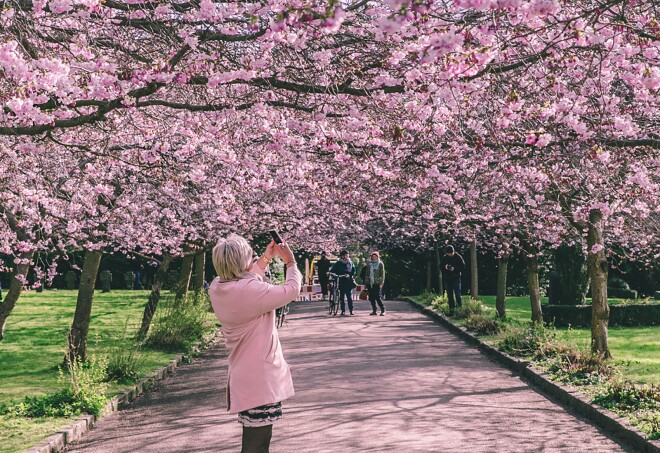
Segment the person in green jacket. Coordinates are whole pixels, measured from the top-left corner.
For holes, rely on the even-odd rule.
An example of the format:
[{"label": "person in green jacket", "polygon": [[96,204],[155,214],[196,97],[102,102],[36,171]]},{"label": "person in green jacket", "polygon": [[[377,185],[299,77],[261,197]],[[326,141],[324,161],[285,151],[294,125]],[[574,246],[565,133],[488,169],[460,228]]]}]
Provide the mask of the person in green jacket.
[{"label": "person in green jacket", "polygon": [[377,314],[376,303],[380,309],[380,315],[384,316],[386,312],[381,296],[381,292],[385,279],[385,272],[384,265],[380,258],[379,252],[375,251],[370,255],[370,260],[366,265],[367,270],[365,274],[365,278],[367,287],[368,288],[369,298],[372,308],[372,316]]}]

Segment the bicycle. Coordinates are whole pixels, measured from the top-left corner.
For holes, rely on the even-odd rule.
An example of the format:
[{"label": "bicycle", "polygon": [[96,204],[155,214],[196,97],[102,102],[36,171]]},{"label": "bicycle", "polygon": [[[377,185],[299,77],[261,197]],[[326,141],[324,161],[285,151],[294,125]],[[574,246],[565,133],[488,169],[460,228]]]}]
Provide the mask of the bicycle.
[{"label": "bicycle", "polygon": [[289,303],[284,306],[276,309],[275,318],[275,322],[276,328],[278,328],[282,327],[285,322],[286,318],[286,316],[289,312]]},{"label": "bicycle", "polygon": [[329,305],[329,314],[335,316],[337,314],[339,306],[339,275],[332,273],[327,273],[330,278],[330,290],[328,295]]}]

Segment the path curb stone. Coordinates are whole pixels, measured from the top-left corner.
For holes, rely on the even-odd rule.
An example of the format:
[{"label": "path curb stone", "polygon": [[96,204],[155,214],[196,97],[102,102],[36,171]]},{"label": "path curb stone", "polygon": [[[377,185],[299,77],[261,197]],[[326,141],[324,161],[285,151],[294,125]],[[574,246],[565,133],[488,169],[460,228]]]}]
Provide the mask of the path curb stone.
[{"label": "path curb stone", "polygon": [[[63,451],[66,446],[77,441],[94,426],[96,422],[102,418],[115,413],[140,396],[146,391],[154,387],[157,382],[165,379],[168,375],[172,374],[188,355],[180,354],[168,364],[147,375],[132,387],[113,397],[105,407],[101,416],[97,418],[93,415],[83,415],[61,430],[45,439],[37,445],[28,449],[24,453],[57,453]],[[194,345],[192,349],[194,353],[199,352],[209,345],[215,342],[220,337],[220,329],[216,330],[204,340]]]},{"label": "path curb stone", "polygon": [[450,331],[469,344],[476,346],[480,351],[517,373],[544,392],[549,397],[592,421],[613,435],[626,442],[641,453],[660,453],[660,442],[647,439],[644,434],[635,427],[628,421],[606,409],[591,403],[580,393],[559,383],[551,381],[547,375],[536,368],[527,361],[515,358],[487,344],[461,327],[454,324],[440,312],[432,308],[407,297],[401,297],[400,300],[410,303],[424,313],[437,321]]}]

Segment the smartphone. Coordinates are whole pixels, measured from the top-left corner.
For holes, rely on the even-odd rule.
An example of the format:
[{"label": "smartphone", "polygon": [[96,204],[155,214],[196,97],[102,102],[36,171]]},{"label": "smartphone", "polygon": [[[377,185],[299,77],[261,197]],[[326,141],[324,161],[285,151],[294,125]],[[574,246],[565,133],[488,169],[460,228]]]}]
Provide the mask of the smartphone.
[{"label": "smartphone", "polygon": [[269,232],[275,242],[275,243],[280,244],[283,242],[282,239],[279,234],[276,230],[270,230]]}]

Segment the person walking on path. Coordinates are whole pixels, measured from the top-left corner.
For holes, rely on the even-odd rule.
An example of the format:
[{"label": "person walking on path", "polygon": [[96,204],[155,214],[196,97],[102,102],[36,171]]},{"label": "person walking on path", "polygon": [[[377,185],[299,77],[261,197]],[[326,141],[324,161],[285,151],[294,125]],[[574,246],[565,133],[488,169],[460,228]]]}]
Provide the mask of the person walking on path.
[{"label": "person walking on path", "polygon": [[380,309],[380,315],[384,316],[386,312],[381,296],[381,292],[385,279],[385,271],[384,264],[380,259],[379,251],[373,251],[370,257],[370,261],[366,266],[365,278],[367,282],[367,286],[369,295],[369,299],[372,307],[372,311],[370,315],[375,316],[377,313],[376,303]]},{"label": "person walking on path", "polygon": [[[293,253],[286,243],[277,244],[272,240],[261,257],[253,260],[253,252],[248,242],[241,236],[230,234],[227,238],[220,239],[213,250],[212,261],[218,276],[210,285],[209,294],[213,310],[221,324],[228,352],[227,410],[232,414],[238,414],[238,421],[243,425],[241,453],[268,453],[270,444],[273,423],[282,419],[282,401],[295,395],[289,367],[284,359],[275,322],[275,309],[284,306],[299,296],[302,276],[297,267]],[[285,283],[281,285],[272,285],[264,281],[264,271],[272,259],[277,256],[283,260],[288,271]]]},{"label": "person walking on path", "polygon": [[462,304],[461,297],[461,275],[465,268],[465,264],[464,260],[460,254],[456,253],[453,246],[448,245],[445,250],[446,254],[441,258],[441,269],[444,275],[448,297],[448,300],[450,311],[453,312],[455,307],[461,308]]},{"label": "person walking on path", "polygon": [[352,294],[354,287],[354,282],[353,278],[356,274],[356,270],[354,265],[350,259],[349,252],[343,249],[340,253],[340,258],[331,268],[330,272],[339,275],[340,306],[341,310],[341,315],[345,315],[345,298],[347,298],[350,315],[354,315]]},{"label": "person walking on path", "polygon": [[321,254],[321,259],[316,263],[319,283],[321,287],[322,294],[323,300],[327,300],[328,290],[329,278],[327,274],[330,270],[331,264],[327,257],[326,253],[324,250]]}]

